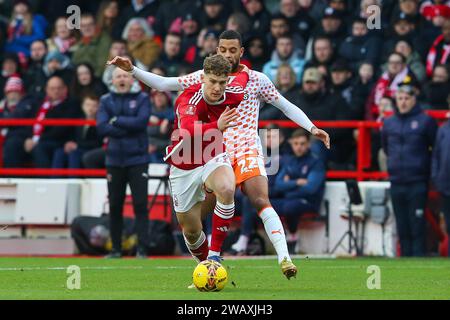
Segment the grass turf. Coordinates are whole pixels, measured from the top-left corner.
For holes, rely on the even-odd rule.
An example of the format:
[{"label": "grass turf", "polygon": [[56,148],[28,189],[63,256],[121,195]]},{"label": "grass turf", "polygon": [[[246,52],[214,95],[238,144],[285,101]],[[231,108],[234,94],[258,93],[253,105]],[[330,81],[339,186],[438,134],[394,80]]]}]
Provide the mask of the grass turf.
[{"label": "grass turf", "polygon": [[[0,258],[0,299],[165,299],[194,300],[205,299],[224,300],[241,299],[245,300],[270,299],[284,300],[291,299],[450,299],[450,259],[430,258],[412,259],[358,258],[334,259],[294,259],[300,270],[296,279],[287,280],[283,277],[275,259],[259,259],[225,260],[224,265],[228,270],[229,280],[225,289],[221,292],[205,293],[186,288],[190,284],[193,269],[195,265],[191,259],[150,259],[146,260],[128,259],[116,260],[73,258],[5,258]],[[69,276],[66,269],[71,265],[78,265],[81,270],[81,290],[67,290],[66,283]],[[368,290],[366,281],[370,276],[366,268],[371,265],[380,266],[381,276],[381,289]]]}]

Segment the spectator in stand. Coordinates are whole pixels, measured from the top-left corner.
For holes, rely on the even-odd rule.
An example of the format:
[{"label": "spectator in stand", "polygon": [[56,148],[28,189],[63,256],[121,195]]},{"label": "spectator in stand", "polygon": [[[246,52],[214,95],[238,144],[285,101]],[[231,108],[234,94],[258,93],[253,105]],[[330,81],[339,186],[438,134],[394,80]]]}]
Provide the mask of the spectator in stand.
[{"label": "spectator in stand", "polygon": [[375,66],[378,65],[381,42],[379,38],[374,36],[369,35],[369,31],[367,26],[366,19],[362,18],[358,18],[353,21],[351,35],[344,40],[341,44],[338,51],[339,55],[351,63],[352,70],[355,72],[359,63],[365,61],[370,63]]},{"label": "spectator in stand", "polygon": [[365,99],[362,97],[356,94],[355,89],[353,78],[353,73],[352,69],[345,59],[338,59],[331,67],[331,93],[336,94],[345,100],[347,105],[350,109],[349,110],[349,117],[352,119],[361,119],[364,113]]},{"label": "spectator in stand", "polygon": [[313,46],[316,42],[316,38],[321,37],[328,37],[331,42],[333,50],[336,51],[339,47],[342,41],[346,38],[347,34],[345,24],[343,20],[343,13],[334,9],[330,7],[326,7],[323,12],[323,16],[321,19],[319,24],[314,29],[306,47],[306,52],[305,57],[307,60],[312,59],[313,55]]},{"label": "spectator in stand", "polygon": [[395,52],[401,53],[406,59],[406,63],[409,69],[413,72],[416,77],[418,81],[422,83],[426,78],[426,73],[425,66],[423,63],[419,53],[416,51],[414,51],[412,44],[407,40],[399,40],[395,45]]},{"label": "spectator in stand", "polygon": [[66,84],[66,85],[70,84],[73,77],[73,71],[72,66],[69,59],[66,55],[62,54],[58,51],[49,52],[45,57],[43,69],[45,75],[47,79],[55,75],[56,75],[62,78]]},{"label": "spectator in stand", "polygon": [[428,191],[428,182],[430,177],[431,151],[436,137],[437,125],[434,120],[423,112],[417,103],[416,90],[409,81],[400,84],[395,96],[397,109],[395,115],[385,119],[382,131],[382,144],[387,157],[389,179],[391,183],[391,197],[396,220],[397,232],[400,242],[401,256],[425,256],[425,213]]},{"label": "spectator in stand", "polygon": [[[94,126],[84,125],[86,126],[79,126],[75,128],[74,136],[69,141],[65,142],[64,146],[56,150],[53,157],[52,164],[52,168],[65,168],[76,169],[82,167],[82,156],[88,151],[98,148],[102,146],[102,141],[97,133],[96,127]],[[82,100],[81,104],[85,120],[95,120],[99,105],[99,97],[92,95],[85,95]]]},{"label": "spectator in stand", "polygon": [[49,52],[53,51],[57,51],[70,57],[77,49],[76,43],[78,42],[75,29],[70,30],[67,26],[67,17],[59,17],[55,22],[53,32],[51,37],[46,40],[47,48]]},{"label": "spectator in stand", "polygon": [[159,62],[163,64],[167,71],[167,76],[171,77],[178,76],[179,72],[179,69],[183,63],[183,56],[181,50],[181,35],[176,33],[167,33],[164,43],[164,47],[159,58]]},{"label": "spectator in stand", "polygon": [[120,20],[119,15],[119,0],[102,0],[98,9],[96,18],[97,26],[99,30],[104,30],[110,35],[112,39],[119,39],[121,35],[124,26],[119,25]]},{"label": "spectator in stand", "polygon": [[[113,41],[109,50],[109,60],[110,60],[116,56],[123,56],[127,55],[127,43],[126,41],[121,39],[116,39],[118,40],[113,40]],[[110,65],[107,65],[103,73],[102,80],[103,82],[107,87],[109,90],[112,85],[112,74],[115,67]],[[131,57],[129,59],[133,60]]]},{"label": "spectator in stand", "polygon": [[3,99],[4,88],[9,77],[14,76],[20,76],[20,67],[19,60],[16,53],[6,53],[4,56],[3,62],[2,63],[2,67],[0,75],[0,100]]},{"label": "spectator in stand", "polygon": [[33,41],[40,39],[45,39],[45,31],[48,24],[45,18],[41,15],[33,15],[29,3],[25,0],[15,1],[12,14],[7,32],[8,39],[5,46],[5,51],[8,52],[21,53],[28,57],[30,56],[30,46]]},{"label": "spectator in stand", "polygon": [[438,64],[450,64],[450,19],[446,19],[442,26],[442,34],[436,38],[430,49],[428,53],[426,66],[427,76],[431,77],[434,67]]},{"label": "spectator in stand", "polygon": [[[155,25],[157,12],[160,5],[160,1],[156,0],[132,0],[120,13],[117,24],[117,29],[120,34],[125,27],[128,21],[133,18],[145,18],[150,28]],[[178,6],[170,1],[166,4],[171,7],[172,11]],[[113,37],[116,36],[113,31]]]},{"label": "spectator in stand", "polygon": [[328,37],[324,36],[319,36],[315,38],[313,45],[313,54],[311,60],[307,60],[307,64],[306,67],[314,66],[315,67],[319,67],[321,66],[327,69],[331,66],[335,59],[335,51],[332,42]]},{"label": "spectator in stand", "polygon": [[229,16],[226,27],[226,30],[231,30],[235,31],[239,33],[245,38],[248,34],[250,32],[251,26],[249,18],[243,13],[241,12],[236,12]]},{"label": "spectator in stand", "polygon": [[280,0],[280,13],[284,15],[288,20],[289,28],[292,33],[298,33],[302,38],[304,43],[307,43],[311,32],[315,24],[315,22],[311,17],[306,10],[300,10],[300,6],[297,0]]},{"label": "spectator in stand", "polygon": [[[441,198],[441,210],[444,214],[446,225],[446,230],[448,237],[450,234],[450,151],[450,121],[448,121],[439,128],[433,150],[432,167],[432,177],[433,185],[440,194]],[[448,105],[450,108],[450,92],[448,98]],[[448,257],[450,257],[450,244],[448,247]]]},{"label": "spectator in stand", "polygon": [[69,93],[71,97],[77,100],[77,103],[81,104],[85,96],[95,96],[99,97],[107,92],[107,88],[99,78],[95,77],[93,68],[90,64],[86,63],[81,63],[75,67],[75,76],[72,81]]},{"label": "spectator in stand", "polygon": [[326,172],[323,162],[315,155],[311,152],[310,135],[305,129],[296,129],[289,140],[294,155],[289,156],[284,159],[282,167],[276,178],[274,186],[274,192],[282,195],[276,199],[270,199],[274,207],[281,216],[286,216],[287,228],[287,233],[286,237],[290,253],[294,253],[296,245],[299,239],[297,232],[299,220],[303,213],[312,212],[319,212],[325,188]]},{"label": "spectator in stand", "polygon": [[[35,113],[33,105],[34,100],[31,96],[26,94],[23,82],[19,77],[13,76],[9,77],[4,90],[6,98],[0,101],[0,118],[5,119],[25,119],[33,118]],[[24,126],[14,126],[1,128],[0,134],[4,138],[3,149],[3,166],[7,168],[16,168],[23,167],[28,158],[23,148],[24,142],[27,136],[29,135],[30,127]]]},{"label": "spectator in stand", "polygon": [[291,91],[296,89],[296,75],[294,69],[288,64],[283,63],[279,66],[274,84],[281,94],[285,95],[290,93]]},{"label": "spectator in stand", "polygon": [[428,49],[418,31],[415,22],[414,18],[402,12],[400,12],[391,19],[391,27],[387,28],[384,37],[384,42],[382,46],[381,57],[381,61],[386,61],[390,53],[395,52],[395,45],[401,40],[405,40],[410,42],[415,50],[419,53],[421,57],[425,57]]},{"label": "spectator in stand", "polygon": [[[241,190],[238,190],[236,196],[237,200],[241,205],[241,215],[242,219],[240,235],[236,242],[232,245],[230,250],[226,253],[233,255],[240,255],[251,254],[248,251],[248,247],[251,236],[255,231],[258,220],[257,213],[251,204],[247,196],[244,195]],[[266,133],[266,139],[262,139],[266,149],[265,164],[266,169],[281,167],[284,159],[292,153],[291,148],[285,137],[284,133],[279,126],[272,124],[265,127]],[[269,186],[268,190],[270,199],[277,198],[283,195],[275,191],[274,186],[277,175],[276,174],[272,174],[268,171],[268,180]]]},{"label": "spectator in stand", "polygon": [[182,39],[181,48],[182,52],[186,52],[192,47],[196,47],[197,43],[197,39],[199,35],[200,31],[200,26],[201,28],[199,17],[194,13],[187,12],[183,17],[181,25],[181,29]]},{"label": "spectator in stand", "polygon": [[113,91],[101,98],[99,111],[97,115],[97,129],[100,136],[108,138],[106,157],[106,162],[108,182],[108,192],[110,211],[110,226],[112,242],[112,250],[108,258],[120,258],[122,254],[122,232],[123,218],[122,213],[126,192],[127,185],[130,185],[132,196],[134,213],[136,217],[136,228],[138,240],[137,251],[137,257],[145,258],[147,254],[148,210],[148,166],[149,160],[148,149],[147,126],[150,115],[150,104],[148,95],[140,91],[132,91],[134,80],[131,74],[116,67],[113,73]]},{"label": "spectator in stand", "polygon": [[68,97],[68,89],[62,78],[58,76],[53,76],[47,81],[46,90],[46,97],[38,105],[35,122],[32,128],[32,132],[25,141],[24,148],[27,153],[31,153],[34,166],[38,168],[51,168],[52,160],[55,150],[63,146],[73,135],[74,127],[68,126],[46,126],[42,124],[43,120],[47,119],[76,118],[80,118],[80,108],[75,105]]},{"label": "spectator in stand", "polygon": [[[295,94],[293,93],[299,89],[296,85],[296,75],[290,64],[282,63],[277,70],[276,79],[273,81],[280,93],[284,95],[288,95]],[[269,105],[268,106],[264,105],[264,107],[260,110],[259,119],[262,120],[288,120],[286,116],[277,108],[273,107]]]},{"label": "spectator in stand", "polygon": [[300,10],[308,12],[308,14],[312,17],[314,21],[319,21],[322,17],[324,9],[328,6],[328,0],[298,0],[299,6],[300,6]]},{"label": "spectator in stand", "polygon": [[446,19],[450,19],[450,0],[427,0],[422,3],[420,7],[420,12],[423,17],[427,20],[432,22],[436,27],[441,27]]},{"label": "spectator in stand", "polygon": [[81,39],[78,43],[78,47],[72,56],[72,61],[74,64],[89,63],[94,67],[96,77],[101,77],[105,67],[105,62],[108,56],[109,49],[111,44],[111,39],[106,31],[96,29],[95,19],[93,15],[89,13],[85,13],[81,15],[80,22]]},{"label": "spectator in stand", "polygon": [[[350,119],[349,108],[341,97],[331,94],[326,90],[324,80],[321,74],[317,68],[312,67],[305,70],[303,74],[302,85],[300,90],[286,96],[286,98],[294,104],[302,108],[311,120],[346,120]],[[333,143],[331,150],[327,150],[319,141],[312,141],[312,151],[326,163],[329,158],[334,162],[342,162],[342,158],[351,154],[348,144],[352,144],[351,132],[346,129],[333,129],[329,128],[328,132]]]},{"label": "spectator in stand", "polygon": [[277,39],[288,34],[290,34],[293,40],[295,48],[300,50],[300,54],[303,56],[305,48],[305,43],[301,37],[298,34],[290,32],[290,27],[287,18],[283,15],[279,13],[272,16],[270,22],[270,32],[266,36],[266,42],[271,52],[275,50],[276,46]]},{"label": "spectator in stand", "polygon": [[174,118],[174,112],[171,101],[171,96],[169,92],[163,92],[152,89],[151,96],[152,108],[150,118],[150,123],[154,126],[148,126],[147,131],[149,139],[149,145],[150,163],[164,163],[163,159],[166,147],[170,144],[170,136],[171,124]]},{"label": "spectator in stand", "polygon": [[127,41],[127,52],[134,58],[135,62],[142,66],[146,70],[157,60],[161,50],[160,46],[153,37],[153,31],[148,26],[144,18],[133,18],[127,23],[121,38]]},{"label": "spectator in stand", "polygon": [[387,69],[378,80],[370,95],[367,103],[366,118],[369,119],[376,119],[379,115],[379,103],[382,97],[387,96],[394,97],[400,83],[407,81],[411,81],[415,82],[415,77],[406,64],[406,58],[401,53],[395,52],[389,56]]},{"label": "spectator in stand", "polygon": [[224,0],[205,0],[204,3],[201,19],[201,24],[203,28],[213,29],[219,32],[225,30],[228,18],[230,14],[228,6],[225,6]]},{"label": "spectator in stand", "polygon": [[359,112],[356,113],[356,119],[360,120],[364,119],[366,115],[365,106],[372,89],[375,83],[374,74],[374,70],[373,66],[369,63],[363,62],[359,67],[357,76],[353,85],[353,96],[356,101],[362,101],[362,106]]},{"label": "spectator in stand", "polygon": [[[200,14],[203,10],[203,2],[194,0],[174,0],[170,1],[153,1],[156,2],[161,2],[157,11],[155,22],[152,26],[153,26],[156,33],[159,38],[164,39],[167,33],[174,32],[181,33],[181,18],[188,12],[195,12]],[[177,30],[173,30],[175,24]]]},{"label": "spectator in stand", "polygon": [[260,0],[241,0],[244,6],[245,14],[249,17],[251,27],[250,30],[255,34],[261,35],[265,35],[269,30],[269,26],[271,22],[270,14],[268,10],[266,9],[264,1]]},{"label": "spectator in stand", "polygon": [[268,54],[268,50],[263,36],[253,35],[248,38],[244,44],[245,49],[244,52],[244,56],[251,64],[251,69],[261,72],[264,65],[269,59]]},{"label": "spectator in stand", "polygon": [[203,68],[203,63],[204,59],[210,55],[215,53],[217,48],[218,44],[219,33],[212,29],[205,29],[199,34],[199,39],[202,38],[202,41],[199,42],[200,46],[195,48],[192,48],[186,53],[185,60],[189,65],[191,65],[193,70],[198,70]]},{"label": "spectator in stand", "polygon": [[443,110],[447,110],[447,98],[450,91],[450,71],[448,65],[437,65],[434,69],[433,74],[431,80],[426,83],[424,87],[423,93],[424,103],[428,109]]},{"label": "spectator in stand", "polygon": [[44,93],[44,90],[47,78],[44,72],[44,61],[48,51],[46,43],[44,40],[35,40],[31,45],[31,51],[28,69],[27,70],[24,75],[24,80],[26,89],[29,94],[36,96],[39,100]]},{"label": "spectator in stand", "polygon": [[305,61],[301,58],[299,50],[294,47],[292,36],[287,34],[277,38],[275,51],[272,54],[271,60],[264,65],[263,69],[263,73],[267,75],[272,82],[275,81],[276,77],[277,71],[280,65],[284,63],[290,65],[294,71],[296,75],[296,82],[300,83],[305,63]]}]

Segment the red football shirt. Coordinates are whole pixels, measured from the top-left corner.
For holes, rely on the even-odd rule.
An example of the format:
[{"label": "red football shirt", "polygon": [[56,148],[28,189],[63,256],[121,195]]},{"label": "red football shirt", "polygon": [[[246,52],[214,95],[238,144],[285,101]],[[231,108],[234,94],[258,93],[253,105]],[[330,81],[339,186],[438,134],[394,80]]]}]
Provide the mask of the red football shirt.
[{"label": "red football shirt", "polygon": [[227,87],[221,100],[213,104],[206,101],[204,96],[203,85],[201,83],[190,86],[178,97],[175,103],[175,116],[173,130],[171,136],[171,144],[166,149],[165,161],[183,170],[191,170],[204,164],[219,154],[225,151],[222,133],[218,130],[218,126],[217,122],[220,116],[227,107],[233,108],[237,107],[244,98],[244,91],[250,76],[245,72],[240,72]]}]

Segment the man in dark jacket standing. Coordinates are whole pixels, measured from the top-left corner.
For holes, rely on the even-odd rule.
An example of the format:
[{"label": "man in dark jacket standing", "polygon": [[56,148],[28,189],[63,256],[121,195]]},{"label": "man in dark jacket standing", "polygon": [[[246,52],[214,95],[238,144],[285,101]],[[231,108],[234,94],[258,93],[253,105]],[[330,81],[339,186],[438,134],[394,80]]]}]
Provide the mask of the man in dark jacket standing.
[{"label": "man in dark jacket standing", "polygon": [[427,201],[428,183],[430,177],[431,151],[435,138],[437,129],[437,124],[432,118],[425,114],[417,104],[415,88],[409,83],[401,83],[396,94],[396,101],[397,109],[395,114],[385,120],[382,132],[382,140],[383,148],[387,156],[389,177],[390,175],[392,201],[400,243],[402,256],[423,256],[425,252],[425,220],[424,213]]},{"label": "man in dark jacket standing", "polygon": [[[432,180],[435,187],[441,195],[442,201],[441,209],[444,214],[446,222],[447,233],[450,237],[450,121],[448,121],[440,127],[437,134],[435,145],[433,149],[432,170]],[[450,257],[450,244],[448,247],[448,257]]]},{"label": "man in dark jacket standing", "polygon": [[97,115],[97,129],[100,136],[108,138],[106,157],[106,162],[110,211],[110,228],[113,248],[109,258],[120,258],[122,250],[122,238],[123,220],[122,211],[126,193],[126,187],[129,182],[132,195],[134,213],[136,217],[136,229],[138,240],[137,257],[146,258],[146,243],[148,228],[148,165],[149,161],[148,148],[148,140],[146,130],[150,115],[150,106],[148,94],[140,92],[139,86],[133,86],[134,80],[130,73],[117,68],[112,75],[113,91],[101,97],[99,113]]}]

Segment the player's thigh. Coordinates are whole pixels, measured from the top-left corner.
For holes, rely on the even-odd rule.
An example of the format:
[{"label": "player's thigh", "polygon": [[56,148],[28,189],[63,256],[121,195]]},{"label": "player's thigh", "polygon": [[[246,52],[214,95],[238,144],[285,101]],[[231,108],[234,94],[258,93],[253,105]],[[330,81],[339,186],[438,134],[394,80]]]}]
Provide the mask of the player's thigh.
[{"label": "player's thigh", "polygon": [[225,165],[221,165],[211,172],[205,181],[205,185],[208,190],[217,193],[223,191],[221,190],[232,191],[234,195],[235,185],[235,178],[233,170],[231,166]]},{"label": "player's thigh", "polygon": [[190,210],[186,212],[177,212],[176,214],[178,222],[182,228],[185,233],[196,233],[201,231],[202,229],[201,210],[201,202],[197,202]]},{"label": "player's thigh", "polygon": [[204,165],[204,169],[202,175],[202,179],[205,185],[207,191],[213,191],[219,197],[224,195],[224,193],[229,193],[229,196],[233,197],[235,188],[235,179],[233,169],[227,153],[222,153],[210,160]]},{"label": "player's thigh", "polygon": [[195,205],[205,199],[205,194],[203,190],[203,183],[202,179],[203,167],[199,167],[192,170],[184,170],[171,166],[169,176],[170,188],[175,212],[183,213],[187,212]]}]

